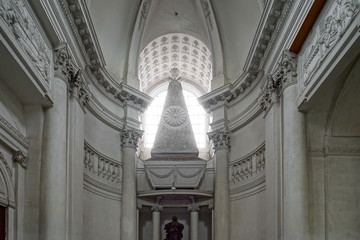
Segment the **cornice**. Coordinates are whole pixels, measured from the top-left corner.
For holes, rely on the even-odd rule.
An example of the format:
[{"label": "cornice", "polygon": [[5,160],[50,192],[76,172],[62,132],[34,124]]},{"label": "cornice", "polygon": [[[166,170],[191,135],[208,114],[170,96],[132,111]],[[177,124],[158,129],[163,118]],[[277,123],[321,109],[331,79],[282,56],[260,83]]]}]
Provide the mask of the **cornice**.
[{"label": "cornice", "polygon": [[14,127],[4,118],[1,115],[0,118],[0,128],[1,128],[10,135],[18,142],[24,147],[27,149],[29,148],[29,139],[22,134]]},{"label": "cornice", "polygon": [[66,16],[78,46],[81,49],[82,55],[87,64],[86,69],[88,73],[94,76],[94,78],[90,78],[94,84],[104,95],[117,104],[121,105],[125,104],[134,108],[142,112],[145,110],[152,100],[152,98],[145,94],[123,83],[117,83],[107,72],[104,67],[106,65],[93,27],[91,21],[86,5],[83,0],[60,0],[63,11]]},{"label": "cornice", "polygon": [[252,45],[244,67],[244,73],[233,83],[228,84],[199,98],[200,104],[209,112],[210,112],[224,105],[231,106],[235,104],[245,97],[254,87],[259,82],[263,79],[264,73],[264,64],[270,52],[272,52],[274,45],[286,19],[293,4],[292,0],[288,1],[280,0],[273,0],[267,4],[263,14]]}]

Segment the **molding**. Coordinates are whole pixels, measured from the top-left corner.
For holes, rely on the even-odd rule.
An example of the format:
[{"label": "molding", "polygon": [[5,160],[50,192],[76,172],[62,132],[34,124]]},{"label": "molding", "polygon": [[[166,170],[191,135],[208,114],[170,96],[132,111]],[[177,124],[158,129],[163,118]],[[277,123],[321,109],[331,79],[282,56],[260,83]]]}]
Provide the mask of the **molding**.
[{"label": "molding", "polygon": [[1,128],[10,135],[26,149],[30,148],[29,147],[29,139],[23,135],[14,127],[4,118],[1,115],[0,117],[0,128]]},{"label": "molding", "polygon": [[[317,21],[313,27],[313,31],[308,37],[299,55],[299,65],[298,69],[299,75],[299,88],[300,96],[298,99],[298,105],[301,109],[309,101],[319,88],[337,67],[342,60],[349,61],[355,57],[358,52],[359,46],[360,27],[359,23],[360,19],[360,0],[339,0],[337,1],[333,0],[326,3]],[[348,11],[343,4],[350,7],[351,11]]]},{"label": "molding", "polygon": [[256,194],[266,190],[266,184],[265,175],[264,175],[259,178],[245,185],[240,186],[236,188],[230,190],[230,201],[233,201],[248,197],[249,197]]},{"label": "molding", "polygon": [[347,29],[360,11],[360,0],[352,0],[346,1],[342,0],[340,1],[333,1],[330,7],[328,7],[327,11],[321,18],[313,28],[313,32],[308,39],[307,44],[301,54],[300,69],[303,87],[306,87],[310,83],[313,78],[314,73],[318,70],[324,60],[344,34]]},{"label": "molding", "polygon": [[88,190],[103,196],[110,198],[114,198],[113,194],[117,196],[115,200],[119,199],[119,195],[121,191],[122,166],[121,162],[110,158],[101,153],[90,145],[90,144],[85,141],[84,142],[84,184],[86,181],[87,185],[86,186]]},{"label": "molding", "polygon": [[48,88],[49,86],[51,72],[50,68],[52,55],[51,50],[46,41],[40,29],[39,24],[34,21],[35,18],[29,5],[26,0],[4,0],[0,2],[0,17],[7,26],[11,33],[13,38],[15,38],[17,43],[17,47],[25,52],[27,56],[27,58],[31,60],[31,64],[39,75],[37,77],[41,78]]},{"label": "molding", "polygon": [[239,159],[232,161],[228,164],[229,166],[229,174],[230,190],[239,193],[244,190],[248,190],[249,186],[253,186],[255,181],[255,183],[260,181],[258,179],[265,177],[265,143],[262,143],[259,147],[247,155]]},{"label": "molding", "polygon": [[88,66],[86,67],[89,74],[94,76],[95,79],[90,78],[96,87],[107,97],[115,103],[122,105],[121,103],[133,107],[143,113],[153,99],[151,97],[123,83],[117,83],[107,72],[104,67],[106,65],[93,27],[91,21],[86,5],[84,1],[68,0],[60,0],[61,6],[70,26],[79,48],[81,49],[82,55]]},{"label": "molding", "polygon": [[250,122],[258,116],[262,111],[262,109],[260,105],[258,100],[256,100],[252,102],[245,110],[234,117],[228,120],[228,126],[231,131],[232,132],[233,132],[241,128]]},{"label": "molding", "polygon": [[231,105],[235,104],[245,97],[263,77],[264,71],[260,68],[266,60],[270,52],[272,52],[274,45],[285,21],[293,4],[293,1],[273,0],[267,4],[263,14],[252,45],[244,67],[244,73],[232,84],[230,83],[199,98],[200,104],[209,112],[221,106],[230,104]]},{"label": "molding", "polygon": [[97,181],[87,175],[84,175],[84,189],[88,191],[103,197],[114,200],[119,201],[121,201],[121,190],[118,188],[110,187],[107,185]]},{"label": "molding", "polygon": [[0,169],[1,175],[0,173],[0,178],[3,178],[3,183],[5,184],[1,187],[5,188],[0,190],[4,190],[4,192],[0,191],[0,205],[7,206],[14,208],[16,207],[15,196],[14,178],[13,177],[12,170],[9,165],[2,152],[0,150]]},{"label": "molding", "polygon": [[71,96],[75,97],[80,105],[83,109],[89,101],[90,95],[87,90],[85,86],[85,81],[80,77],[81,73],[81,69],[74,63],[70,54],[67,43],[62,42],[54,50],[54,63],[55,77],[62,79],[68,83]]},{"label": "molding", "polygon": [[297,83],[297,55],[288,51],[289,50],[284,50],[281,58],[276,69],[275,69],[273,73],[269,74],[266,81],[262,91],[260,94],[259,99],[260,105],[266,114],[271,107],[275,102],[279,102],[282,94],[286,88]]}]

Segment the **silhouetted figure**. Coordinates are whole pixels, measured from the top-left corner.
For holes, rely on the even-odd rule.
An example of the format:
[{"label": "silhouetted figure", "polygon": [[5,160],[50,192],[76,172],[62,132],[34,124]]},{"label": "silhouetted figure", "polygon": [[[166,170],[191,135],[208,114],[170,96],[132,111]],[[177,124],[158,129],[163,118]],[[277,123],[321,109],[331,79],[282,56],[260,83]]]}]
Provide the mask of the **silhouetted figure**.
[{"label": "silhouetted figure", "polygon": [[173,216],[172,218],[172,222],[170,222],[166,224],[164,229],[165,229],[167,234],[165,240],[181,240],[183,236],[182,232],[184,228],[184,225],[178,222],[176,216]]}]

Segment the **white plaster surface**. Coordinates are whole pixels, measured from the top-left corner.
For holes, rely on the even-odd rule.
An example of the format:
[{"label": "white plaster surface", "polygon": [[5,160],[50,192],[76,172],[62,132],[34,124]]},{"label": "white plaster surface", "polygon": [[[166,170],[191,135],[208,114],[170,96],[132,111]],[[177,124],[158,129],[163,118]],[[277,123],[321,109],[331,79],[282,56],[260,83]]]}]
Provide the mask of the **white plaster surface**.
[{"label": "white plaster surface", "polygon": [[84,228],[83,239],[94,240],[102,239],[107,240],[120,239],[120,202],[114,200],[108,199],[91,192],[84,190],[83,195]]}]

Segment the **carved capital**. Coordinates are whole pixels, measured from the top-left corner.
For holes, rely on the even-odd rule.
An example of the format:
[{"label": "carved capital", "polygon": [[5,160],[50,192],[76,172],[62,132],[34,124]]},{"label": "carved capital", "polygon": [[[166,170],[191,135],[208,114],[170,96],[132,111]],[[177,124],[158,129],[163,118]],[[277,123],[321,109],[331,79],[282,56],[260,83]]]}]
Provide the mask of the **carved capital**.
[{"label": "carved capital", "polygon": [[67,43],[61,43],[58,47],[54,49],[54,64],[55,76],[64,80],[69,83],[69,90],[72,95],[78,100],[79,104],[83,107],[88,103],[89,99],[89,94],[85,87],[85,82],[81,78],[81,69],[73,63],[72,59],[69,53]]},{"label": "carved capital", "polygon": [[143,131],[138,130],[134,129],[123,129],[121,132],[121,147],[124,148],[133,148],[135,151],[137,148],[139,139],[142,137]]},{"label": "carved capital", "polygon": [[200,207],[198,205],[194,204],[190,204],[189,206],[188,204],[188,211],[193,212],[195,212],[200,210]]},{"label": "carved capital", "polygon": [[230,149],[230,138],[231,134],[229,130],[227,129],[223,130],[220,130],[213,132],[208,133],[209,141],[210,139],[213,143],[213,147],[215,151],[222,149]]},{"label": "carved capital", "polygon": [[274,102],[278,102],[280,97],[280,87],[279,82],[275,81],[271,74],[267,78],[264,89],[259,101],[260,101],[260,105],[264,111],[267,111]]},{"label": "carved capital", "polygon": [[282,74],[281,83],[282,90],[283,90],[288,86],[295,84],[297,81],[297,56],[296,54],[286,50],[284,50],[283,53],[282,59],[280,65],[281,70]]},{"label": "carved capital", "polygon": [[163,206],[158,204],[156,205],[152,205],[151,207],[151,211],[159,212],[163,210]]},{"label": "carved capital", "polygon": [[89,102],[89,99],[90,95],[87,90],[86,90],[84,81],[80,78],[81,70],[79,69],[75,74],[75,75],[70,78],[69,81],[69,90],[72,95],[73,96],[78,100],[79,104],[83,107]]},{"label": "carved capital", "polygon": [[24,168],[28,167],[27,166],[28,159],[24,154],[24,153],[20,151],[16,151],[12,158],[14,162],[18,163]]}]

